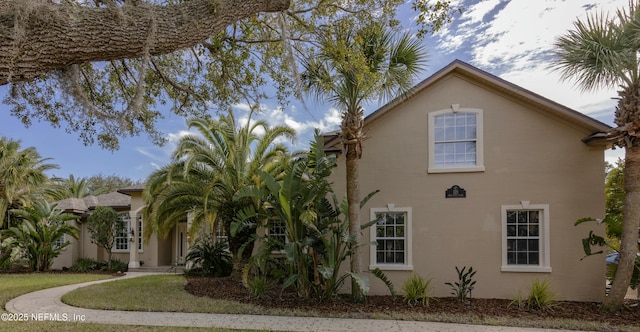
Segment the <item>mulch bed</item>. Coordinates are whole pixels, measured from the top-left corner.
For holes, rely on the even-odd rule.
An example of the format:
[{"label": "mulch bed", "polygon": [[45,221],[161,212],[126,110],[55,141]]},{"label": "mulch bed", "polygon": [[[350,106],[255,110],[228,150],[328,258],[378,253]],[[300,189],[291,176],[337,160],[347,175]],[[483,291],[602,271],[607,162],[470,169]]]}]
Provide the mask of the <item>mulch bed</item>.
[{"label": "mulch bed", "polygon": [[509,307],[511,300],[495,299],[473,299],[472,305],[464,305],[457,302],[455,298],[437,298],[432,300],[429,306],[410,306],[404,303],[401,297],[394,299],[390,296],[367,296],[367,304],[352,304],[345,295],[330,301],[323,301],[311,299],[299,299],[295,294],[287,293],[281,294],[279,289],[270,291],[266,296],[259,298],[252,298],[237,277],[213,278],[188,276],[185,288],[189,293],[199,296],[206,296],[217,299],[223,299],[253,304],[268,308],[293,309],[300,311],[313,311],[323,316],[336,316],[349,312],[352,317],[363,318],[371,317],[375,313],[393,312],[402,313],[451,314],[474,314],[481,318],[486,317],[514,317],[526,320],[538,320],[564,318],[588,321],[606,322],[612,325],[628,325],[640,327],[640,308],[638,301],[629,301],[627,309],[615,314],[600,312],[599,303],[560,301],[558,307],[551,311],[530,311],[518,309],[514,306]]}]

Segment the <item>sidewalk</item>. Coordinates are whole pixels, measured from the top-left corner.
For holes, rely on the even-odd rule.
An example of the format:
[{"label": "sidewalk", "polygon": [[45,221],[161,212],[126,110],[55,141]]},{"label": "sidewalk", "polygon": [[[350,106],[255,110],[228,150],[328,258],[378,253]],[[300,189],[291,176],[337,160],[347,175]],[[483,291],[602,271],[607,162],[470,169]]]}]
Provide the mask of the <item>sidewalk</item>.
[{"label": "sidewalk", "polygon": [[78,288],[90,285],[117,280],[155,274],[151,272],[128,272],[126,276],[118,278],[102,280],[47,289],[23,295],[9,301],[6,305],[6,310],[12,313],[26,314],[39,320],[55,320],[88,322],[110,324],[161,326],[200,327],[213,327],[233,329],[246,329],[280,331],[382,331],[388,332],[397,331],[429,331],[452,332],[478,331],[483,332],[520,331],[558,331],[556,330],[455,324],[409,321],[304,317],[296,317],[253,315],[212,314],[192,313],[158,312],[145,312],[98,310],[72,307],[61,302],[61,296]]}]

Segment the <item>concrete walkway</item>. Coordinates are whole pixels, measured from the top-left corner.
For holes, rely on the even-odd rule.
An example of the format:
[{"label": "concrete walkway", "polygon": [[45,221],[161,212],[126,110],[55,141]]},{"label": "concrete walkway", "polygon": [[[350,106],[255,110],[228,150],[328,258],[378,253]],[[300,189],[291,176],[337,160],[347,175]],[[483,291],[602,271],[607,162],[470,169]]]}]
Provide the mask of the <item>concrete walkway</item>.
[{"label": "concrete walkway", "polygon": [[46,289],[23,295],[9,301],[6,305],[6,310],[12,313],[28,315],[29,320],[38,320],[47,321],[51,320],[88,322],[110,324],[161,326],[200,327],[212,327],[234,329],[246,329],[280,331],[382,331],[388,332],[397,331],[430,331],[453,332],[478,331],[482,332],[517,331],[551,331],[553,330],[522,328],[436,323],[428,322],[360,319],[270,316],[258,315],[207,314],[201,313],[147,312],[99,310],[72,307],[61,302],[61,296],[71,291],[85,286],[123,279],[155,274],[150,272],[128,272],[126,276],[110,279],[89,282]]}]

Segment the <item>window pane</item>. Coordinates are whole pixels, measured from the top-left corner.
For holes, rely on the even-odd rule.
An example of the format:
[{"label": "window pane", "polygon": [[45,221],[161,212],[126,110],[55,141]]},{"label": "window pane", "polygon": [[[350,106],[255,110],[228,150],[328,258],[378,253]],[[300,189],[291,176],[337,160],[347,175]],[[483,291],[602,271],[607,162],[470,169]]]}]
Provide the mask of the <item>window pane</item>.
[{"label": "window pane", "polygon": [[475,124],[474,126],[466,126],[465,129],[465,138],[468,139],[476,139],[477,137],[477,132]]},{"label": "window pane", "polygon": [[406,212],[391,212],[387,213],[382,213],[377,215],[377,218],[385,221],[376,225],[376,259],[377,263],[385,263],[394,264],[392,263],[404,264],[405,260],[405,234]]},{"label": "window pane", "polygon": [[387,226],[386,229],[386,237],[393,237],[395,236],[394,231],[394,227],[392,226]]},{"label": "window pane", "polygon": [[445,134],[444,136],[445,131],[444,128],[434,128],[434,132],[435,140],[438,141],[443,141],[445,138]]},{"label": "window pane", "polygon": [[453,140],[456,138],[455,135],[455,127],[448,127],[443,130],[445,131],[444,134],[445,138],[444,139],[448,141]]},{"label": "window pane", "polygon": [[528,234],[528,226],[524,225],[518,225],[518,236],[527,236]]},{"label": "window pane", "polygon": [[518,223],[527,223],[527,211],[518,211],[518,218],[517,216]]},{"label": "window pane", "polygon": [[540,211],[527,210],[506,211],[506,229],[505,229],[507,240],[507,264],[526,265],[540,265],[540,249],[541,215]]},{"label": "window pane", "polygon": [[516,257],[517,264],[528,264],[528,254],[525,252],[518,252],[516,255],[517,259]]},{"label": "window pane", "polygon": [[471,113],[467,113],[466,116],[466,121],[467,125],[472,125],[475,127],[477,123],[476,118],[476,114]]},{"label": "window pane", "polygon": [[[434,128],[433,128],[435,137],[434,148],[434,165],[439,167],[446,166],[473,166],[477,164],[477,152],[476,145],[477,133],[476,114],[457,113],[455,114],[448,114],[435,117]],[[437,146],[443,143],[443,146]]]}]

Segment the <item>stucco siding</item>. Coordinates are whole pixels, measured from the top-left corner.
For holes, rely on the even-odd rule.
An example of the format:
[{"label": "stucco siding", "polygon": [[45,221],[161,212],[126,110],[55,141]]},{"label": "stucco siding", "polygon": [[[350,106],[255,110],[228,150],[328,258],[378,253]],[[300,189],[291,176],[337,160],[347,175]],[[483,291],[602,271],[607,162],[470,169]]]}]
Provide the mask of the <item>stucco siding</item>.
[{"label": "stucco siding", "polygon": [[[604,151],[590,148],[580,140],[592,133],[498,90],[486,88],[469,79],[451,75],[437,82],[367,125],[363,156],[360,163],[360,190],[362,198],[372,190],[381,189],[361,212],[361,222],[368,221],[370,208],[385,208],[389,205],[412,208],[412,239],[413,271],[385,271],[398,288],[413,273],[432,278],[435,296],[448,296],[451,290],[443,283],[457,281],[455,267],[472,266],[477,272],[473,297],[496,298],[510,298],[521,288],[524,292],[535,278],[548,279],[561,299],[584,300],[601,300],[604,293],[604,257],[591,257],[581,261],[583,256],[581,240],[593,227],[601,235],[604,228],[591,225],[572,226],[577,219],[587,216],[604,218]],[[428,113],[450,108],[452,104],[482,110],[483,124],[484,171],[467,173],[429,173],[429,136]],[[521,201],[548,205],[551,273],[502,272],[502,205],[519,205]],[[344,156],[340,156],[332,180],[339,197],[344,194]],[[467,198],[445,198],[445,190],[456,184],[466,190]],[[373,278],[371,294],[386,294],[386,287]],[[369,266],[369,250],[363,250],[362,266]],[[369,232],[365,230],[363,241],[370,241]]]}]

